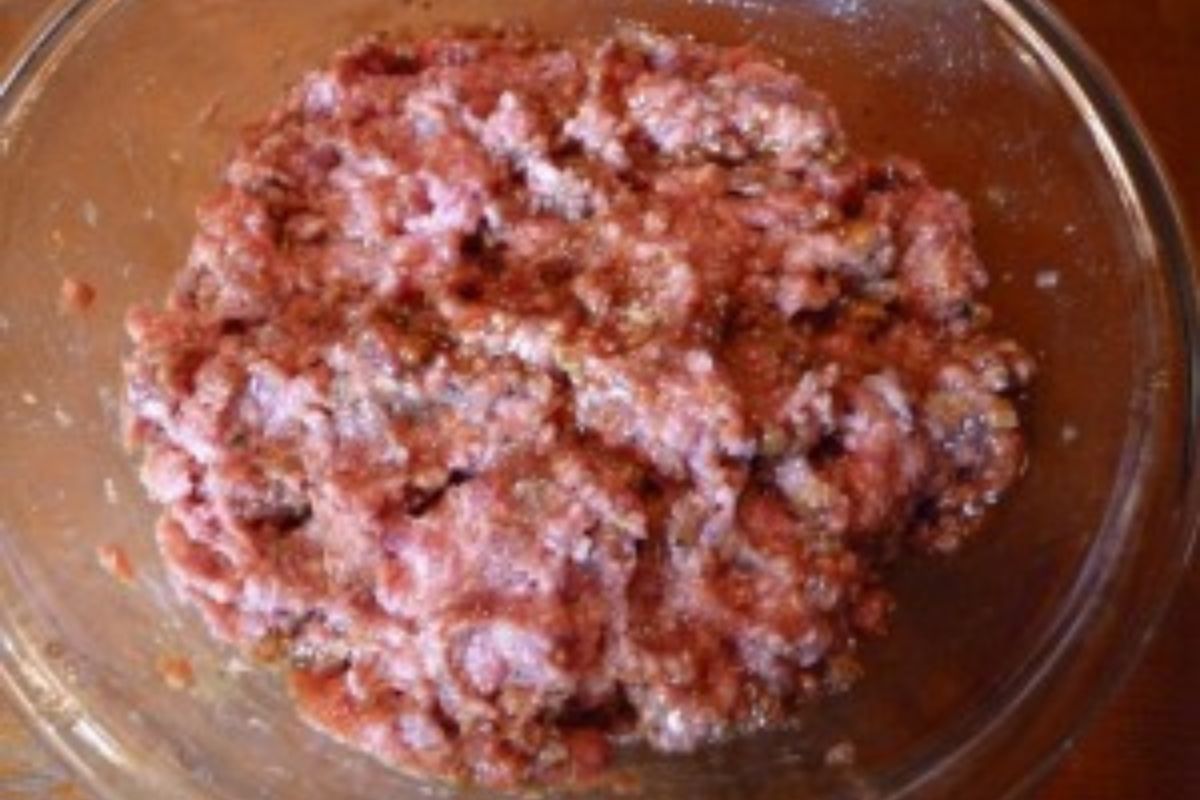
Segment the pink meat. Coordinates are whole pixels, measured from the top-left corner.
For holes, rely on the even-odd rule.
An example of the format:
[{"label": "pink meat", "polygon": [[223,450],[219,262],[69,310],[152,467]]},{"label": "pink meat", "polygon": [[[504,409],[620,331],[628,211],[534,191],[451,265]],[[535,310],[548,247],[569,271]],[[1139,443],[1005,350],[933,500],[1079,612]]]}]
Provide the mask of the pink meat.
[{"label": "pink meat", "polygon": [[512,33],[362,42],[308,76],[239,145],[200,216],[192,252],[164,308],[130,312],[133,351],[126,364],[129,439],[143,450],[143,482],[165,510],[156,535],[171,578],[223,640],[289,662],[296,701],[307,718],[339,738],[409,771],[494,785],[581,778],[608,763],[613,742],[638,738],[672,752],[789,720],[803,700],[848,687],[860,638],[883,631],[892,602],[883,584],[885,563],[905,549],[955,550],[1021,473],[1025,450],[1014,403],[1032,375],[1023,351],[986,331],[979,294],[986,282],[965,204],[906,161],[874,164],[851,154],[829,102],[767,56],[628,28],[604,41],[545,42]]}]

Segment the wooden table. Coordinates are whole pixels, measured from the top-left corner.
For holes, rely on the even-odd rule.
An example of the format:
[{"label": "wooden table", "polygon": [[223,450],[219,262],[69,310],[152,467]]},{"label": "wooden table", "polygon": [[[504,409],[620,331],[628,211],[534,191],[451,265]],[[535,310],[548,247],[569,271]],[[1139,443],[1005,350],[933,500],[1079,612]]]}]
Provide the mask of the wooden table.
[{"label": "wooden table", "polygon": [[[1044,800],[1192,800],[1200,797],[1200,568],[1195,563],[1175,606],[1134,677],[1044,788]],[[1059,6],[1107,63],[1139,111],[1170,170],[1185,204],[1194,239],[1200,242],[1200,162],[1195,151],[1200,142],[1200,3],[1195,0],[1057,0]]]},{"label": "wooden table", "polygon": [[[1166,622],[1136,674],[1039,793],[1039,800],[1187,800],[1200,797],[1200,568],[1194,568]],[[1200,111],[1200,0],[1057,0],[1057,4],[1105,59],[1141,113],[1190,208],[1189,222],[1200,242]],[[72,782],[69,775],[25,731],[13,713],[0,702],[0,797],[9,800],[83,800],[86,796]],[[42,0],[0,0],[0,54],[13,44],[16,33],[42,4]]]}]

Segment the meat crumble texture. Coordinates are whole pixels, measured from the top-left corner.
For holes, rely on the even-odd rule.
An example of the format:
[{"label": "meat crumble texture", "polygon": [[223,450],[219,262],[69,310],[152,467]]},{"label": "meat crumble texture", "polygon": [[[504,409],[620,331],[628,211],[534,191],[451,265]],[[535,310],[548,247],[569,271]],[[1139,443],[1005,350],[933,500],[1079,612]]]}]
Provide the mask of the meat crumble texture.
[{"label": "meat crumble texture", "polygon": [[854,683],[859,641],[884,631],[893,602],[882,581],[884,565],[903,552],[955,551],[1023,470],[1025,454],[1015,403],[1033,368],[1018,345],[993,335],[978,295],[987,283],[963,200],[937,188],[908,160],[870,161],[851,153],[830,103],[767,55],[627,28],[602,41],[545,42],[516,32],[452,34],[412,42],[372,37],[306,77],[238,144],[216,193],[201,207],[192,252],[163,309],[129,312],[133,352],[126,364],[128,437],[144,454],[143,483],[165,510],[155,533],[171,578],[219,638],[286,664],[296,704],[314,725],[411,773],[497,786],[582,779],[609,764],[614,745],[639,741],[673,752],[795,720],[806,702]]}]

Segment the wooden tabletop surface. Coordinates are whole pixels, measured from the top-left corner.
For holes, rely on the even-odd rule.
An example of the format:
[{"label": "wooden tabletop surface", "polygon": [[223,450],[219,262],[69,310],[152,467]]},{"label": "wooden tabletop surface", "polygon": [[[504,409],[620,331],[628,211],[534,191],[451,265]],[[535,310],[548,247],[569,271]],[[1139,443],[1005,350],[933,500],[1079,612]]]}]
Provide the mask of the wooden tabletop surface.
[{"label": "wooden tabletop surface", "polygon": [[[1200,800],[1200,568],[1194,566],[1171,612],[1137,672],[1038,793],[1038,800]],[[1057,5],[1103,57],[1139,110],[1175,180],[1196,240],[1200,241],[1200,88],[1200,0],[1057,0]],[[0,798],[7,800],[87,800],[87,796],[27,732],[13,713],[0,701]],[[0,55],[13,45],[21,28],[45,0],[0,0]]]},{"label": "wooden tabletop surface", "polygon": [[[1045,786],[1038,800],[1196,800],[1200,793],[1200,565],[1195,564],[1161,630],[1134,676]],[[1106,62],[1138,110],[1169,169],[1184,204],[1195,242],[1200,242],[1200,161],[1195,154],[1200,143],[1200,0],[1056,0],[1059,7]]]}]

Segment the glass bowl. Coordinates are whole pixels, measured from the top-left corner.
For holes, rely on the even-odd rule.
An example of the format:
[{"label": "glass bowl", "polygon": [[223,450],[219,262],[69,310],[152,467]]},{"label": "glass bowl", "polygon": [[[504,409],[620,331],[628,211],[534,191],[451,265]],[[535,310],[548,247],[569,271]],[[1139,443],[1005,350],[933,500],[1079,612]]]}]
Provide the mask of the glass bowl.
[{"label": "glass bowl", "polygon": [[[1031,0],[744,0],[544,0],[403,2],[399,0],[70,0],[50,3],[0,88],[0,675],[35,727],[96,795],[107,798],[406,798],[450,791],[411,780],[312,732],[293,715],[278,675],[251,669],[214,644],[165,587],[150,535],[153,516],[117,436],[117,411],[123,311],[130,303],[160,299],[189,244],[194,204],[215,182],[216,169],[241,125],[259,115],[283,87],[342,43],[368,31],[514,18],[554,34],[602,31],[622,17],[727,42],[752,40],[778,52],[833,97],[858,148],[870,154],[903,153],[924,161],[939,184],[958,189],[974,206],[980,245],[994,278],[989,297],[1001,326],[1033,348],[1042,370],[1027,410],[1032,440],[1030,472],[975,543],[953,559],[910,561],[895,570],[900,607],[891,636],[867,646],[867,676],[854,693],[813,706],[799,730],[741,740],[685,758],[627,752],[614,782],[595,789],[657,798],[996,797],[1018,795],[1034,785],[1131,668],[1184,569],[1196,522],[1196,288],[1172,195],[1132,116],[1096,62],[1050,10]],[[98,287],[96,305],[85,314],[62,314],[60,284],[70,275]],[[137,572],[126,587],[97,567],[97,546],[124,546]],[[165,656],[185,656],[195,668],[191,689],[172,689],[155,666]],[[850,740],[858,755],[852,766],[822,767],[827,749]]]}]

